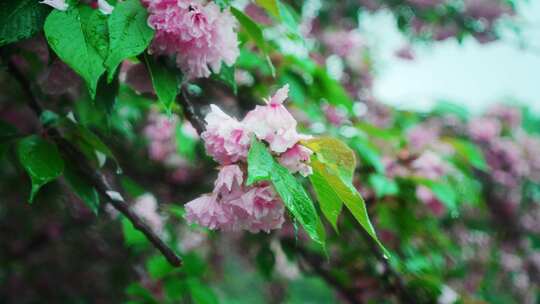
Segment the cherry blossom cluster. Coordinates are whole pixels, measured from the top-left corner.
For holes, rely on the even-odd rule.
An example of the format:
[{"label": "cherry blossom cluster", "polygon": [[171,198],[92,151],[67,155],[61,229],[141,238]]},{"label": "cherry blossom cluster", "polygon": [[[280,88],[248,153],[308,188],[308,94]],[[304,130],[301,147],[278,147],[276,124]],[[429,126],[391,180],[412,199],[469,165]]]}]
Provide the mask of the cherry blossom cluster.
[{"label": "cherry blossom cluster", "polygon": [[[154,161],[162,163],[168,168],[172,170],[171,175],[171,181],[177,183],[183,183],[189,181],[193,176],[197,174],[197,168],[187,159],[181,156],[177,150],[176,130],[178,122],[178,117],[166,115],[153,110],[149,113],[148,122],[143,131],[148,143],[148,153],[150,158]],[[185,121],[179,127],[184,134],[194,139],[199,139],[197,132],[189,122]]]},{"label": "cherry blossom cluster", "polygon": [[312,151],[301,145],[299,141],[310,138],[296,131],[297,122],[283,104],[288,95],[288,85],[282,88],[272,97],[265,100],[266,105],[257,107],[248,113],[241,122],[227,115],[216,106],[212,105],[211,110],[205,117],[207,125],[206,131],[201,134],[208,154],[214,158],[221,166],[213,192],[202,196],[186,204],[186,217],[189,222],[198,224],[212,229],[233,230],[247,230],[253,232],[266,231],[281,228],[284,221],[284,207],[282,202],[271,185],[265,182],[261,182],[250,186],[245,185],[246,175],[246,161],[252,138],[256,138],[268,144],[268,148],[277,158],[280,164],[287,168],[292,173],[299,173],[304,176],[311,174],[311,168],[309,162]]},{"label": "cherry blossom cluster", "polygon": [[154,39],[149,51],[156,54],[176,56],[177,64],[189,78],[208,77],[211,73],[210,69],[216,73],[220,71],[222,62],[228,65],[233,65],[239,55],[238,41],[236,32],[237,22],[228,9],[221,10],[212,0],[205,3],[199,1],[181,0],[142,0],[143,4],[147,7],[149,14],[148,25],[156,31]]},{"label": "cherry blossom cluster", "polygon": [[[515,139],[511,137],[518,130],[521,123],[521,115],[520,110],[502,105],[496,105],[488,110],[484,116],[471,120],[468,125],[467,130],[472,139],[476,141],[483,149],[488,164],[492,171],[491,176],[494,180],[498,184],[510,187],[514,187],[520,183],[520,180],[528,174],[528,166],[521,146]],[[519,136],[525,140],[525,134]]]}]

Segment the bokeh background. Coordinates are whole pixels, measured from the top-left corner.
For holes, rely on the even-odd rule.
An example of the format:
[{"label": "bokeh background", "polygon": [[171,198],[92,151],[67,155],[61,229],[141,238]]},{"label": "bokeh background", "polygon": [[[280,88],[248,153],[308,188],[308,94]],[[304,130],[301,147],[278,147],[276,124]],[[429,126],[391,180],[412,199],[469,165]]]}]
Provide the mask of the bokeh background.
[{"label": "bokeh background", "polygon": [[[146,66],[135,57],[123,62],[111,109],[90,100],[84,82],[52,53],[41,31],[29,39],[1,47],[0,100],[0,303],[215,303],[238,304],[263,303],[494,303],[539,304],[540,300],[540,1],[532,0],[412,0],[280,1],[289,13],[276,19],[255,1],[231,1],[262,28],[275,71],[273,76],[266,57],[241,25],[238,32],[242,52],[226,82],[218,75],[192,82],[190,90],[198,112],[207,113],[209,104],[217,104],[226,112],[239,118],[285,83],[292,88],[286,105],[299,123],[299,129],[315,136],[333,136],[347,143],[358,157],[353,184],[364,198],[374,227],[391,255],[384,259],[348,211],[340,214],[338,233],[325,221],[328,238],[325,250],[316,245],[289,215],[282,229],[268,233],[214,231],[186,222],[184,204],[212,189],[217,165],[205,152],[202,141],[177,105],[170,115],[157,101]],[[65,177],[45,185],[32,204],[27,204],[30,182],[17,157],[15,134],[44,136],[49,126],[27,107],[28,96],[8,68],[9,63],[22,71],[44,108],[63,117],[76,117],[77,126],[97,136],[112,152],[103,167],[96,165],[129,202],[184,260],[183,268],[173,268],[126,219],[104,203],[93,205],[75,195]],[[64,133],[79,135],[67,126],[58,126]],[[96,0],[79,2],[96,8]]]}]

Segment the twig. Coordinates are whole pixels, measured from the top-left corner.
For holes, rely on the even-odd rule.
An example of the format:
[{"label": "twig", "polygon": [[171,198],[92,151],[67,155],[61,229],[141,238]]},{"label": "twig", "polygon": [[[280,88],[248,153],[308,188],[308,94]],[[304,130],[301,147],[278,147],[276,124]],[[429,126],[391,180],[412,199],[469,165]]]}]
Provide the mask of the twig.
[{"label": "twig", "polygon": [[[76,166],[77,172],[98,191],[101,197],[110,202],[112,206],[129,219],[135,228],[144,234],[149,241],[162,253],[171,265],[178,267],[182,265],[182,260],[172,249],[167,246],[137,214],[130,209],[128,204],[123,199],[108,183],[105,177],[89,165],[81,151],[76,147],[62,137],[60,131],[55,128],[48,128],[47,133],[56,143],[68,162]],[[14,78],[18,81],[28,98],[30,107],[38,118],[39,118],[43,110],[34,94],[30,83],[20,71],[15,64],[2,55],[3,60],[7,63],[9,70]]]},{"label": "twig", "polygon": [[183,110],[184,114],[186,117],[197,131],[199,135],[203,133],[206,128],[205,123],[203,119],[196,111],[194,107],[189,98],[189,93],[186,84],[181,84],[181,95],[178,99]]}]

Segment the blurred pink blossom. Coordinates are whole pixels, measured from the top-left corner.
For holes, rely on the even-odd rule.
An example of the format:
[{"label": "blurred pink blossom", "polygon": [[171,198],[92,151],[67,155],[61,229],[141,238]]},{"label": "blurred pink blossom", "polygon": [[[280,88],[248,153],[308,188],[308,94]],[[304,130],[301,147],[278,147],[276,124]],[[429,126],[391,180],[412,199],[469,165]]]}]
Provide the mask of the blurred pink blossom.
[{"label": "blurred pink blossom", "polygon": [[212,0],[203,5],[200,1],[178,0],[142,0],[149,12],[148,24],[156,31],[153,43],[150,48],[151,52],[156,54],[175,55],[178,65],[189,78],[208,77],[211,73],[209,67],[216,73],[220,71],[222,62],[228,65],[233,65],[239,55],[238,41],[236,32],[237,22],[228,9],[221,10]]},{"label": "blurred pink blossom", "polygon": [[309,149],[299,144],[296,144],[281,155],[278,160],[279,160],[280,164],[289,169],[291,173],[295,173],[299,172],[303,176],[305,177],[312,174],[312,168],[309,166],[310,158],[313,152]]},{"label": "blurred pink blossom", "polygon": [[492,173],[491,175],[496,182],[509,187],[513,187],[519,184],[520,179],[528,174],[528,165],[524,158],[520,147],[512,140],[505,138],[495,138],[489,145],[489,146],[485,152],[486,159]]},{"label": "blurred pink blossom", "polygon": [[407,131],[407,137],[410,149],[415,151],[419,151],[423,150],[437,141],[439,137],[439,131],[438,127],[433,126],[426,124],[420,124],[415,126]]},{"label": "blurred pink blossom", "polygon": [[347,111],[343,109],[329,104],[322,105],[322,109],[324,113],[326,118],[329,122],[335,126],[340,126],[345,123],[347,122]]},{"label": "blurred pink blossom", "polygon": [[504,126],[512,129],[517,128],[521,125],[522,119],[522,114],[519,108],[513,107],[507,105],[501,104],[496,104],[488,109],[486,116],[494,118],[499,120]]},{"label": "blurred pink blossom", "polygon": [[158,206],[156,198],[150,193],[146,193],[138,197],[135,201],[133,208],[134,212],[144,219],[147,224],[151,227],[153,231],[159,234],[163,231],[164,222],[162,216],[158,214],[157,208]]},{"label": "blurred pink blossom", "polygon": [[481,20],[485,20],[488,24],[492,23],[503,15],[506,14],[513,14],[512,8],[508,5],[503,3],[503,1],[495,0],[465,0],[465,14],[475,19]]},{"label": "blurred pink blossom", "polygon": [[449,170],[448,166],[442,158],[437,154],[429,150],[423,152],[420,156],[412,162],[411,167],[415,170],[415,174],[422,177],[434,180],[438,179],[446,174]]},{"label": "blurred pink blossom", "polygon": [[425,204],[428,208],[435,216],[440,217],[446,213],[446,209],[445,205],[438,200],[430,189],[424,186],[418,186],[416,189],[416,195],[419,201]]},{"label": "blurred pink blossom", "polygon": [[38,83],[40,87],[45,94],[52,95],[61,95],[68,92],[71,89],[78,86],[81,82],[79,77],[71,68],[61,61],[57,59],[40,74],[38,78]]},{"label": "blurred pink blossom", "polygon": [[502,128],[500,123],[497,119],[489,118],[479,117],[481,118],[476,118],[470,121],[467,126],[469,134],[473,140],[481,142],[488,142],[495,138],[499,136]]}]

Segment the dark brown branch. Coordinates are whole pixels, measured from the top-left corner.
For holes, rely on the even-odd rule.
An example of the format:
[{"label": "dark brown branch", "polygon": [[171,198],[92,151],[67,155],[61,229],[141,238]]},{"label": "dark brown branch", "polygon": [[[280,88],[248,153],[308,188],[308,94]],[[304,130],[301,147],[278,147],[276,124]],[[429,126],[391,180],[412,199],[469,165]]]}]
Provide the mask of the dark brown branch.
[{"label": "dark brown branch", "polygon": [[[66,161],[74,165],[79,175],[86,179],[98,192],[98,193],[116,209],[130,220],[134,227],[145,235],[148,240],[162,253],[171,265],[178,267],[182,265],[182,260],[172,249],[168,247],[136,213],[132,211],[117,191],[110,187],[104,176],[90,166],[80,150],[62,137],[60,131],[54,128],[48,128],[47,135],[55,142],[66,159]],[[10,72],[20,84],[29,101],[29,105],[39,119],[43,110],[33,92],[31,84],[24,76],[14,63],[3,57],[8,66]]]},{"label": "dark brown branch", "polygon": [[181,84],[181,95],[178,99],[184,113],[186,117],[197,131],[200,135],[206,130],[206,125],[203,119],[196,111],[189,97],[188,89],[186,84]]}]

